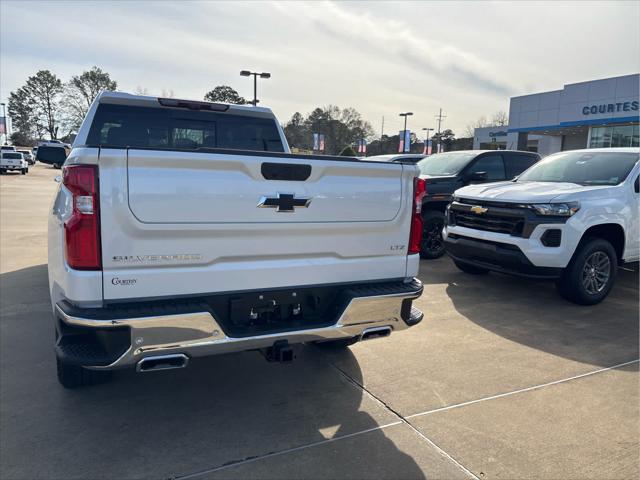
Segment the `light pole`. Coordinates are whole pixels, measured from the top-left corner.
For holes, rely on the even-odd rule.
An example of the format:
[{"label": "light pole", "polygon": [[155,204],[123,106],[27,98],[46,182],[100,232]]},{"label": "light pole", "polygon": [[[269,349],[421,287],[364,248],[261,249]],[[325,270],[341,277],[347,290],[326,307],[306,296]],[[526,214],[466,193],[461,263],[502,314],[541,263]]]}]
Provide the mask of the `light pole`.
[{"label": "light pole", "polygon": [[242,70],[240,73],[241,76],[254,76],[254,98],[251,103],[256,107],[258,102],[257,95],[257,77],[267,79],[271,77],[271,74],[267,72],[253,72],[246,70]]},{"label": "light pole", "polygon": [[425,155],[428,147],[428,143],[430,138],[429,132],[436,130],[433,128],[428,128],[426,127],[421,129],[424,131],[426,131],[425,148]]},{"label": "light pole", "polygon": [[412,116],[414,114],[411,112],[403,112],[405,113],[401,113],[398,115],[404,117],[404,127],[403,134],[405,137],[405,141],[403,147],[403,153],[407,153],[406,131],[407,129],[407,118],[408,116]]}]

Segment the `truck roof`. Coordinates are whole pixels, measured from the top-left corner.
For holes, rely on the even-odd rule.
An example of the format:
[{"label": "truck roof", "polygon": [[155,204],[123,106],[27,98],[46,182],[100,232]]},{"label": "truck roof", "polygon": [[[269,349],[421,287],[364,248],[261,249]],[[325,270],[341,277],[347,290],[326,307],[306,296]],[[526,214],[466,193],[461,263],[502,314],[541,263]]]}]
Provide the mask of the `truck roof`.
[{"label": "truck roof", "polygon": [[[123,92],[103,91],[98,95],[97,100],[100,103],[131,105],[154,107],[160,107],[159,102],[163,97],[159,97],[142,95],[135,95]],[[221,105],[229,106],[227,111],[232,111],[236,113],[242,112],[252,114],[268,114],[273,115],[271,109],[264,107],[255,107],[252,105],[244,105],[230,104],[222,102],[211,102],[203,100],[168,98],[166,100],[178,102],[206,104]]]}]

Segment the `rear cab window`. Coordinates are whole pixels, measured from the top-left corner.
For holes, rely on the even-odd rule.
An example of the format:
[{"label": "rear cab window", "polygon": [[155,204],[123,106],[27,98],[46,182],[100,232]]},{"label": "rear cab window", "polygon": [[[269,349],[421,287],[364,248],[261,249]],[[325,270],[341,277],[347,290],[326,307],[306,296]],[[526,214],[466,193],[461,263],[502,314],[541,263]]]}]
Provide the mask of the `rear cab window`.
[{"label": "rear cab window", "polygon": [[2,154],[2,158],[9,159],[21,159],[23,158],[21,153],[11,153],[3,152]]},{"label": "rear cab window", "polygon": [[101,104],[98,108],[89,132],[87,143],[93,146],[120,148],[141,148],[183,150],[194,150],[212,148],[274,152],[285,152],[275,119],[256,117],[225,112],[197,111],[170,108],[130,106],[110,104]]}]

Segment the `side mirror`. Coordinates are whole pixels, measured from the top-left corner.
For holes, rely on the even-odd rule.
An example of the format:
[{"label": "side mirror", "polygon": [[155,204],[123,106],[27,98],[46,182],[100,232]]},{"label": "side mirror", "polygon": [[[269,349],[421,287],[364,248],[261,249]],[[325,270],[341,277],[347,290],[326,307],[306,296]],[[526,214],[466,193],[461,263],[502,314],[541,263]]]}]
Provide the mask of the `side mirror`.
[{"label": "side mirror", "polygon": [[479,172],[475,172],[470,175],[468,179],[471,183],[480,183],[487,182],[488,180],[488,176],[487,172],[483,171]]}]

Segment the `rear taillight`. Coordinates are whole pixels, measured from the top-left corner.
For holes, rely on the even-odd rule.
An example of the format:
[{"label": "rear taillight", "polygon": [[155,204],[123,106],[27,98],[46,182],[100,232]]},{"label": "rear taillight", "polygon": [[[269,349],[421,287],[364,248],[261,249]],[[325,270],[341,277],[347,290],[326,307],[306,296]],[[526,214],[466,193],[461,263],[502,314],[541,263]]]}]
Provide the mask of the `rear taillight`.
[{"label": "rear taillight", "polygon": [[423,222],[421,213],[423,197],[426,195],[426,183],[424,179],[416,178],[414,180],[414,193],[413,200],[411,224],[408,254],[418,254],[420,251],[423,233]]},{"label": "rear taillight", "polygon": [[93,165],[71,165],[63,168],[63,184],[72,194],[72,216],[64,223],[67,265],[74,270],[101,270],[100,224],[99,215],[99,192],[98,167]]}]

